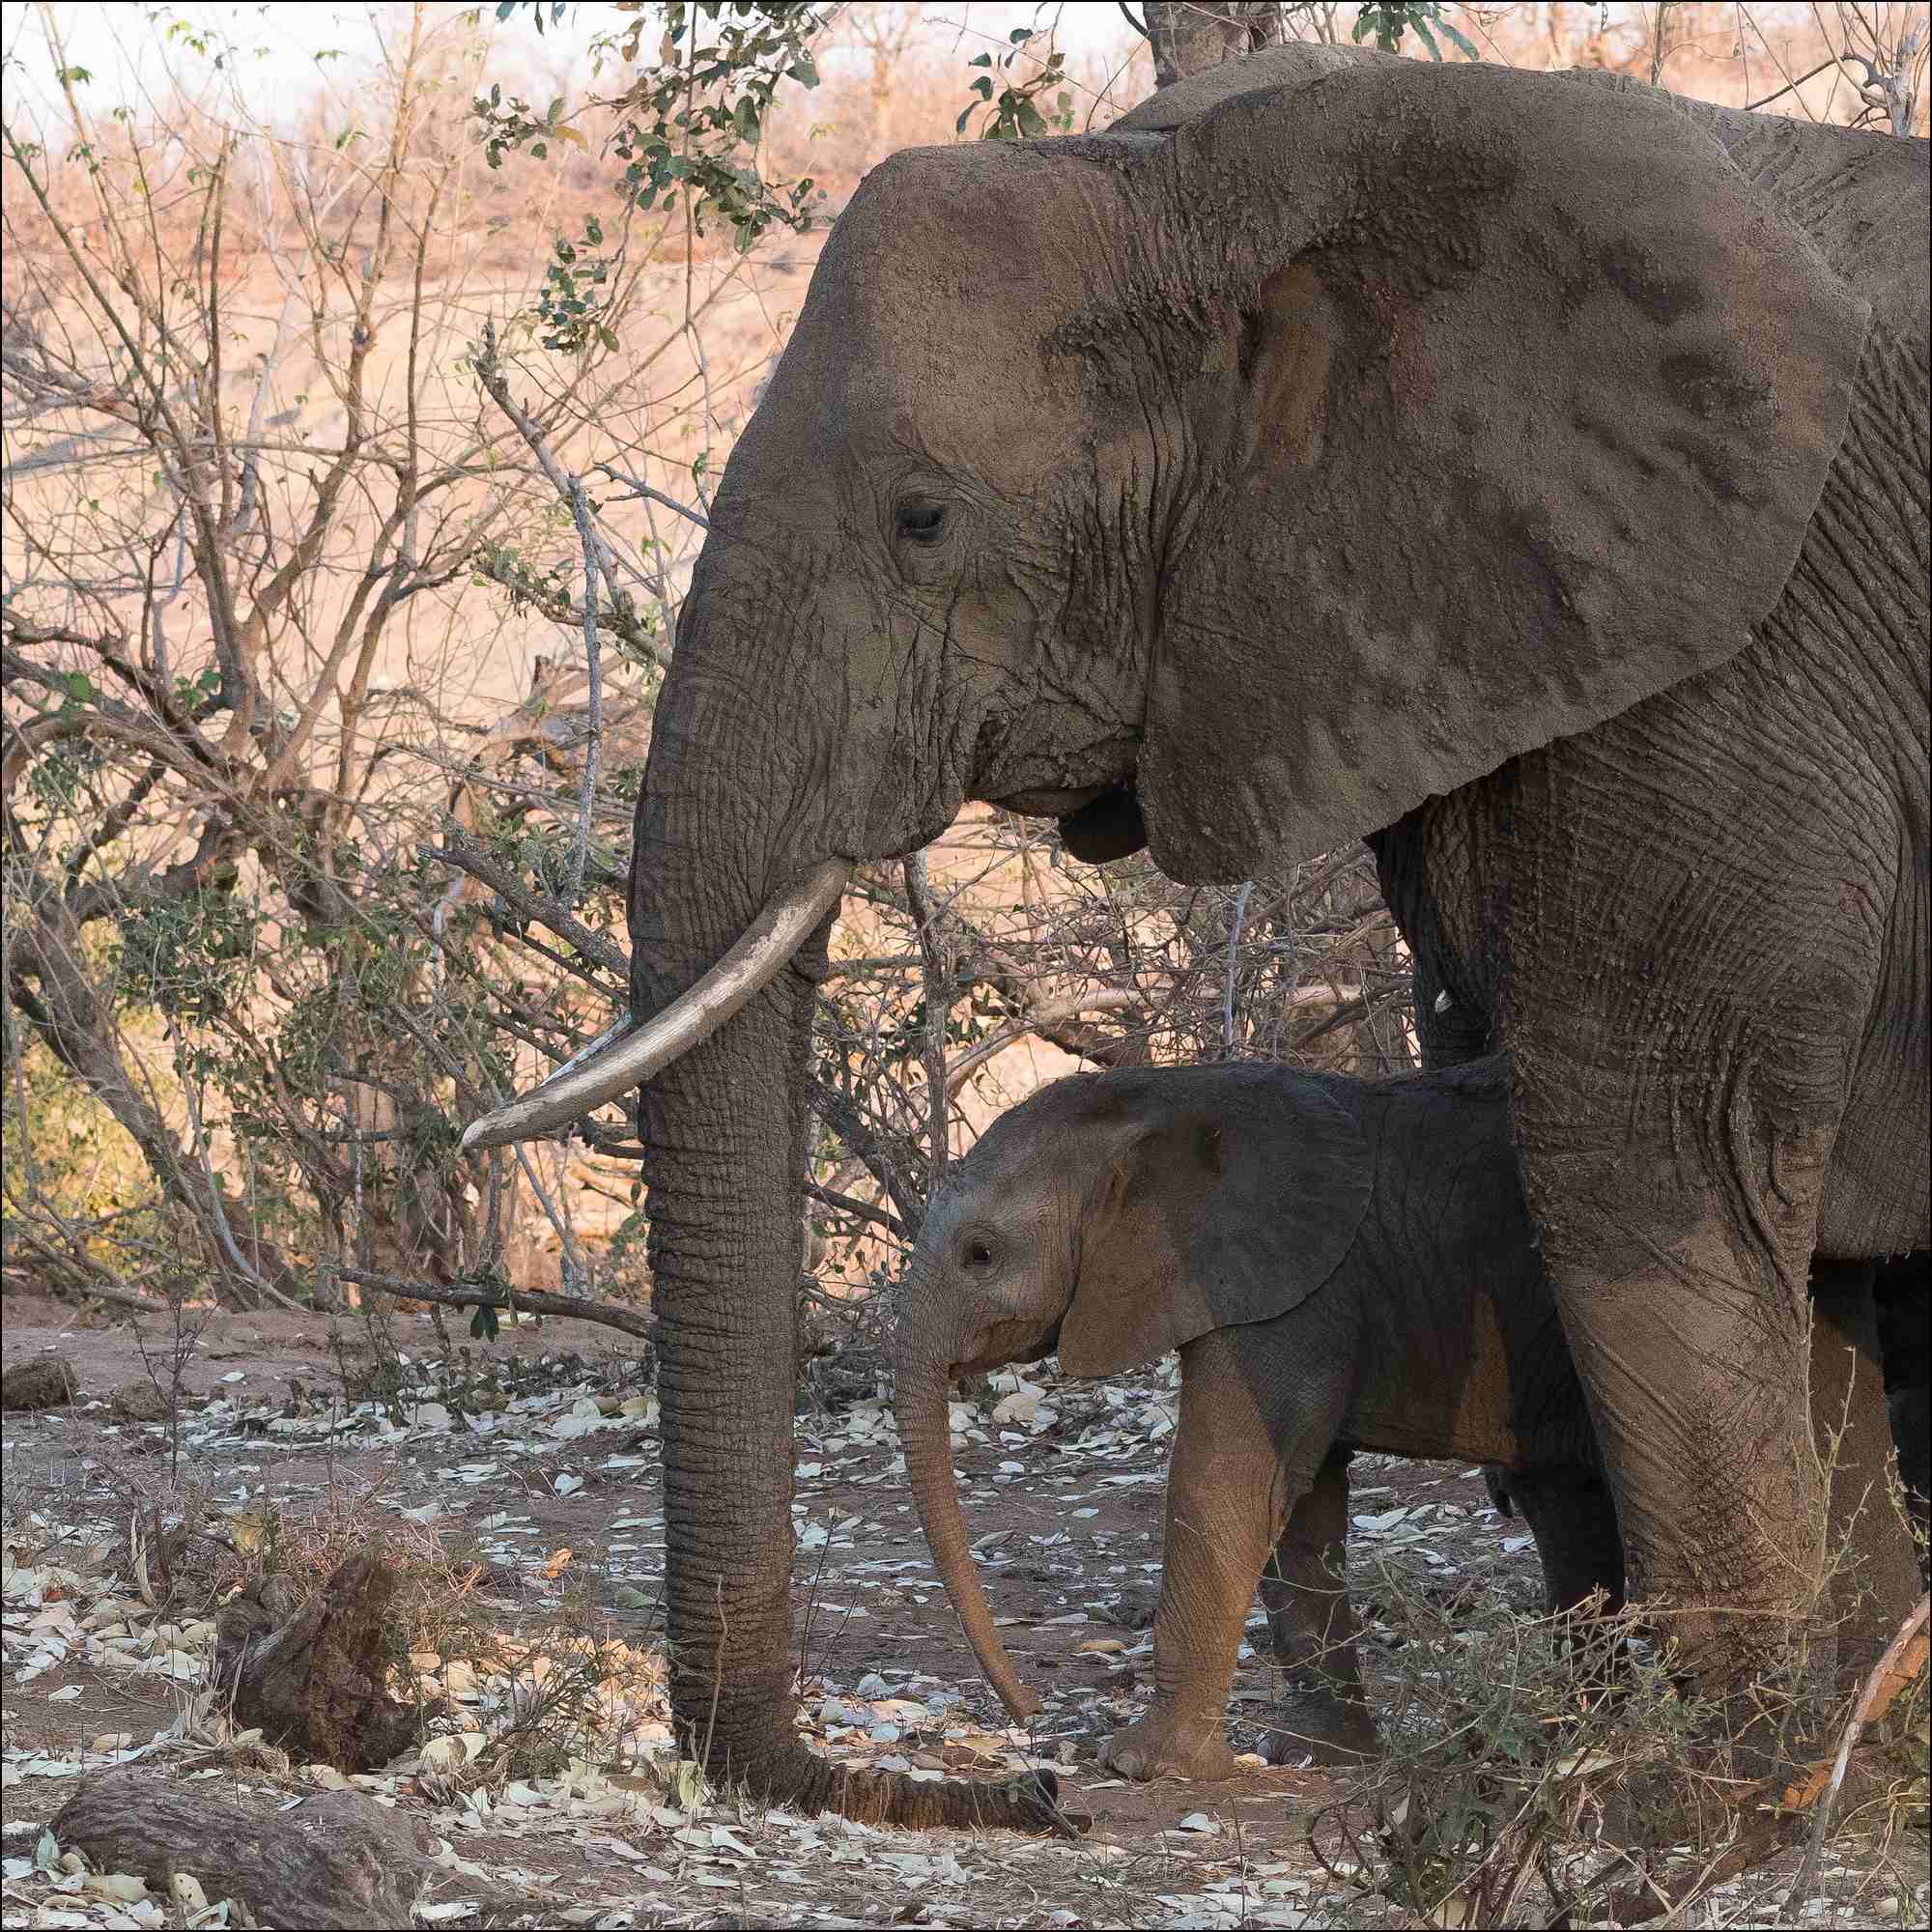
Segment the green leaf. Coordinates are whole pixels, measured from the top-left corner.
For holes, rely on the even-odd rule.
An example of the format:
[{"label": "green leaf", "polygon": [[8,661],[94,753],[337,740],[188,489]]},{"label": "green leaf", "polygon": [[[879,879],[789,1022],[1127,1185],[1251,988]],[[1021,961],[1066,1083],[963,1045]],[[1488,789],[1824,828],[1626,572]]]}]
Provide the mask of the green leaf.
[{"label": "green leaf", "polygon": [[479,1303],[475,1308],[469,1327],[469,1332],[473,1339],[485,1342],[495,1342],[497,1338],[499,1325],[497,1308],[489,1304]]},{"label": "green leaf", "polygon": [[982,53],[970,59],[966,64],[971,68],[990,68],[992,63],[992,56],[988,53]]}]

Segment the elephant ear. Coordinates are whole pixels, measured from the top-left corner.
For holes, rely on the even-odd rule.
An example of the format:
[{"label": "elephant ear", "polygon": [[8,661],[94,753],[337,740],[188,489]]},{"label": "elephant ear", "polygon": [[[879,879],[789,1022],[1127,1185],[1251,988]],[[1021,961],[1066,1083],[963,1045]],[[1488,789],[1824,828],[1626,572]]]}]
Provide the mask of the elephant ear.
[{"label": "elephant ear", "polygon": [[1662,102],[1506,70],[1394,61],[1315,69],[1297,86],[1237,96],[1174,131],[1165,148],[1186,244],[1145,294],[1148,315],[1196,331],[1188,412],[1208,475],[1164,589],[1136,787],[1155,860],[1179,881],[1239,880],[1385,826],[1418,804],[1727,659],[1778,600],[1840,439],[1869,310],[1744,179],[1710,134]]},{"label": "elephant ear", "polygon": [[1262,1080],[1221,1068],[1159,1076],[1172,1090],[1204,1087],[1207,1092],[1143,1111],[1125,1125],[1105,1191],[1083,1229],[1078,1285],[1062,1325],[1057,1349],[1063,1372],[1082,1376],[1108,1375],[1146,1365],[1213,1329],[1269,1320],[1298,1305],[1326,1283],[1353,1242],[1367,1209],[1373,1176],[1368,1145],[1355,1120],[1318,1083],[1269,1070]]}]

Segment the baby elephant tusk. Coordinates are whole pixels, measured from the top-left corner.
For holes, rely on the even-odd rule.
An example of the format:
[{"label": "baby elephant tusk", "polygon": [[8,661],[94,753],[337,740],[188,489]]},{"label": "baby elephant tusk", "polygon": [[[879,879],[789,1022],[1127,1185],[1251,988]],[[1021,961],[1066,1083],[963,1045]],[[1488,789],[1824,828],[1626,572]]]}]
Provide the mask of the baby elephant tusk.
[{"label": "baby elephant tusk", "polygon": [[838,900],[852,870],[848,862],[834,859],[816,866],[798,885],[774,896],[727,953],[668,1008],[647,1021],[622,1020],[528,1093],[470,1123],[462,1139],[465,1151],[551,1136],[602,1104],[638,1086],[715,1032],[775,977]]}]

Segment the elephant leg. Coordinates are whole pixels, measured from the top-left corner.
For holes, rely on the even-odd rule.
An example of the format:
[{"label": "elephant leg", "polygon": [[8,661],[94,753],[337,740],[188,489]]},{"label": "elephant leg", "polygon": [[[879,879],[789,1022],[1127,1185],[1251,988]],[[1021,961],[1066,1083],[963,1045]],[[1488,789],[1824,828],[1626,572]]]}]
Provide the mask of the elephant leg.
[{"label": "elephant leg", "polygon": [[1862,1680],[1915,1604],[1920,1591],[1918,1563],[1891,1495],[1892,1431],[1883,1384],[1871,1263],[1814,1263],[1811,1272],[1812,1318],[1810,1386],[1814,1443],[1829,1464],[1829,1555],[1833,1562],[1833,1590],[1841,1688],[1851,1688]]},{"label": "elephant leg", "polygon": [[1180,1412],[1169,1470],[1161,1591],[1154,1623],[1154,1698],[1146,1716],[1106,1742],[1100,1758],[1118,1774],[1137,1780],[1171,1775],[1199,1778],[1226,1777],[1234,1768],[1226,1733],[1226,1705],[1237,1653],[1259,1581],[1291,1510],[1310,1485],[1334,1435],[1332,1415],[1301,1432],[1293,1455],[1281,1460],[1263,1404],[1270,1379],[1268,1351],[1250,1328],[1207,1334],[1183,1348]]},{"label": "elephant leg", "polygon": [[1349,1466],[1353,1451],[1337,1446],[1324,1460],[1309,1490],[1294,1506],[1261,1583],[1261,1598],[1268,1617],[1270,1641],[1276,1662],[1300,1688],[1323,1688],[1360,1698],[1361,1689],[1356,1645],[1360,1626],[1349,1599],[1346,1581],[1346,1545],[1349,1506]]},{"label": "elephant leg", "polygon": [[1920,1250],[1880,1265],[1874,1287],[1885,1384],[1899,1472],[1918,1548],[1921,1582],[1926,1575],[1932,1494],[1932,1255]]},{"label": "elephant leg", "polygon": [[[1572,1466],[1510,1472],[1507,1494],[1534,1536],[1544,1575],[1545,1610],[1551,1618],[1579,1608],[1601,1590],[1605,1614],[1620,1611],[1625,1602],[1625,1569],[1622,1540],[1611,1491],[1600,1472],[1592,1468]],[[1563,1640],[1578,1663],[1581,1683],[1595,1692],[1609,1685],[1623,1648],[1608,1649],[1593,1621],[1566,1625]]]},{"label": "elephant leg", "polygon": [[1601,1588],[1608,1612],[1622,1608],[1625,1590],[1623,1548],[1611,1492],[1600,1474],[1588,1469],[1540,1469],[1508,1474],[1508,1494],[1534,1536],[1544,1574],[1546,1612],[1552,1615],[1577,1608]]},{"label": "elephant leg", "polygon": [[1779,1748],[1747,1687],[1756,1676],[1823,1662],[1812,1629],[1827,1496],[1809,1443],[1807,1269],[1835,1122],[1786,1132],[1769,1146],[1727,1091],[1633,1065],[1622,1050],[1580,1053],[1577,1034],[1610,1041],[1650,1036],[1619,1013],[1589,1015],[1574,985],[1563,989],[1568,1013],[1548,1000],[1513,1037],[1517,1068],[1516,1120],[1527,1192],[1616,1504],[1631,1587],[1706,1692],[1734,1701],[1731,1729],[1768,1761]]},{"label": "elephant leg", "polygon": [[1320,1762],[1354,1762],[1377,1751],[1378,1737],[1361,1680],[1358,1648],[1361,1625],[1348,1595],[1346,1569],[1350,1449],[1336,1447],[1323,1460],[1308,1492],[1294,1505],[1260,1585],[1275,1662],[1289,1675],[1289,1690],[1274,1724],[1290,1749],[1309,1752]]}]

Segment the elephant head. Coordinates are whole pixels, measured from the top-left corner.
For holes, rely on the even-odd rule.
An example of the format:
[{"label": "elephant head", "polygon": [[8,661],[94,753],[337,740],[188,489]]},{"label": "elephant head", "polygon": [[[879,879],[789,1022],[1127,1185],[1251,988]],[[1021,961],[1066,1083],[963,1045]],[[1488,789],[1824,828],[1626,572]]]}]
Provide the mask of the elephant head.
[{"label": "elephant head", "polygon": [[910,1481],[938,1572],[986,1676],[1016,1719],[1037,1708],[1000,1642],[967,1544],[950,1454],[949,1387],[954,1377],[1057,1353],[1065,1373],[1097,1377],[1145,1366],[1212,1329],[1274,1319],[1302,1303],[1330,1278],[1354,1240],[1372,1190],[1373,1161],[1361,1126],[1317,1079],[1223,1066],[1076,1076],[1056,1083],[1002,1116],[955,1171],[932,1206],[899,1289],[895,1346],[895,1403]]},{"label": "elephant head", "polygon": [[838,220],[770,388],[729,459],[680,622],[637,810],[630,904],[634,1018],[623,1038],[469,1132],[471,1147],[546,1133],[639,1081],[661,1358],[674,1708],[687,1734],[733,1776],[803,1803],[842,1802],[795,1742],[786,1639],[794,1309],[812,992],[833,910],[850,867],[917,850],[973,798],[1062,818],[1074,853],[1104,858],[1143,842],[1174,877],[1236,879],[1388,823],[1414,804],[1731,654],[1778,594],[1840,433],[1865,313],[1699,128],[1661,103],[1519,72],[1287,50],[1242,71],[1258,84],[1190,118],[1163,97],[1106,135],[909,152],[875,169]]}]

